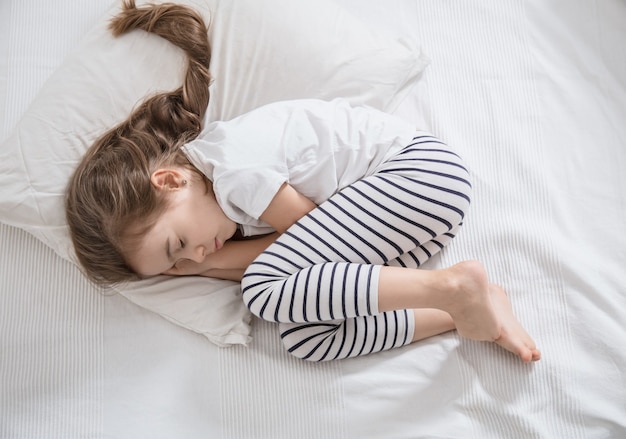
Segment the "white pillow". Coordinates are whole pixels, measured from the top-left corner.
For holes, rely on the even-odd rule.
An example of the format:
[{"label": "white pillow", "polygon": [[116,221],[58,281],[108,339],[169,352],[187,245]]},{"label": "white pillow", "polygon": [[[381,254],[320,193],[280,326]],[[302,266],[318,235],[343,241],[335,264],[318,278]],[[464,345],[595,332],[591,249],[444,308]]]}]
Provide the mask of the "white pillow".
[{"label": "white pillow", "polygon": [[[398,105],[429,62],[414,43],[383,35],[366,26],[334,3],[323,0],[300,2],[289,0],[182,0],[200,11],[209,25],[209,36],[212,46],[211,72],[214,78],[207,117],[213,120],[228,119],[269,102],[297,98],[325,98],[344,97],[354,104],[366,104],[390,112]],[[90,33],[46,83],[12,134],[0,149],[0,221],[26,230],[54,249],[61,257],[75,261],[65,221],[63,203],[65,187],[80,157],[98,136],[127,117],[133,107],[149,92],[175,89],[180,85],[186,61],[181,51],[159,37],[138,30],[116,39],[106,29],[107,21],[119,10],[116,5]],[[162,276],[116,288],[122,294],[137,304],[160,314],[169,320],[206,336],[218,345],[247,344],[250,336],[249,315],[240,298],[239,284],[200,277],[175,278]]]}]

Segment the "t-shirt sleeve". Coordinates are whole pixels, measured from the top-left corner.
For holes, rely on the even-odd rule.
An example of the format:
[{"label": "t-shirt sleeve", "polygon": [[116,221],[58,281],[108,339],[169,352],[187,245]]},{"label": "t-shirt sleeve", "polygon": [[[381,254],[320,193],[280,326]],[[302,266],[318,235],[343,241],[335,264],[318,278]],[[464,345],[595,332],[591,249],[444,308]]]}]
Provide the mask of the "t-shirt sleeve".
[{"label": "t-shirt sleeve", "polygon": [[250,222],[250,219],[258,220],[261,215],[265,211],[283,183],[288,182],[288,176],[279,169],[256,166],[230,170],[218,175],[214,182],[214,190],[218,202],[228,216],[240,224]]},{"label": "t-shirt sleeve", "polygon": [[339,99],[331,101],[309,100],[287,101],[272,103],[231,120],[207,124],[200,137],[183,146],[183,150],[192,163],[212,181],[217,201],[228,217],[243,226],[245,234],[254,234],[253,227],[268,227],[259,218],[267,208],[282,185],[287,182],[302,194],[319,204],[341,189],[370,173],[393,152],[406,145],[414,130],[408,123],[395,117],[370,108],[353,108],[344,100]]},{"label": "t-shirt sleeve", "polygon": [[289,182],[289,172],[281,145],[284,121],[272,114],[265,112],[258,112],[225,122],[217,122],[210,125],[201,136],[184,146],[183,150],[193,165],[211,180],[217,201],[228,217],[239,224],[262,227],[268,226],[259,220],[260,215],[264,212],[283,183]]}]

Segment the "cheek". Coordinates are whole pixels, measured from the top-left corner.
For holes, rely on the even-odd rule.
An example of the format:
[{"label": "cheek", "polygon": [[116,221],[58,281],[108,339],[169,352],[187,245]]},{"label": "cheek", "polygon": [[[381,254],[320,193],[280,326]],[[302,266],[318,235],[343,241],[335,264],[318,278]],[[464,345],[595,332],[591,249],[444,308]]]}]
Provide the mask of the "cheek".
[{"label": "cheek", "polygon": [[209,196],[204,207],[204,216],[205,220],[212,222],[221,222],[226,219],[226,217],[223,211],[215,199]]}]

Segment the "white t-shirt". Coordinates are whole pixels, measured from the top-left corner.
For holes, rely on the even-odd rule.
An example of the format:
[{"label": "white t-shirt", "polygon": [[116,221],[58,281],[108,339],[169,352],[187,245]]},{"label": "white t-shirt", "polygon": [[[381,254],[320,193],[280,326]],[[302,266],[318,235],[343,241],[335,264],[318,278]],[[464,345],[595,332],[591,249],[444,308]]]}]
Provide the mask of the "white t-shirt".
[{"label": "white t-shirt", "polygon": [[271,103],[229,121],[220,121],[207,124],[199,137],[183,146],[183,150],[192,163],[212,181],[217,201],[228,217],[242,226],[242,233],[247,236],[265,233],[272,230],[258,218],[264,212],[282,184],[286,182],[318,205],[343,188],[374,172],[377,166],[409,144],[415,133],[415,127],[403,120],[375,109],[361,107],[353,108],[344,100],[322,101],[309,99]]}]

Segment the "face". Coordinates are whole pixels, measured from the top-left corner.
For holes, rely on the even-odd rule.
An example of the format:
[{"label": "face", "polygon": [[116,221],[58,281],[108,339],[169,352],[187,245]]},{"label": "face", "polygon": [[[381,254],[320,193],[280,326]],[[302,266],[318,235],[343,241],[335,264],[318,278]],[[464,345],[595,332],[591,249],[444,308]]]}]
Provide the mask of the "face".
[{"label": "face", "polygon": [[154,226],[141,240],[138,250],[129,257],[128,263],[139,275],[149,276],[166,273],[178,263],[189,260],[201,265],[208,255],[220,249],[226,240],[230,239],[236,231],[236,223],[228,219],[218,204],[211,189],[207,192],[205,184],[192,172],[181,168],[175,169],[161,169],[152,174],[152,182],[157,190],[166,191],[166,196],[169,204],[167,210],[159,217]]}]

